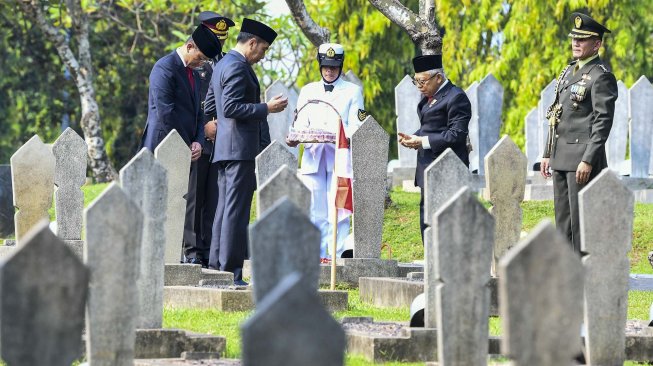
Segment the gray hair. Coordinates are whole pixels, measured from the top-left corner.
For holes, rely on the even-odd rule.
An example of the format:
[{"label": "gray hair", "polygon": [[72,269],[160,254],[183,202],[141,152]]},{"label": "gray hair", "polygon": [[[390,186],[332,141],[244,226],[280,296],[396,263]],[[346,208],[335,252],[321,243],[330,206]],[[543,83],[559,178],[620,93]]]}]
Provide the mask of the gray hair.
[{"label": "gray hair", "polygon": [[446,75],[444,70],[443,68],[439,68],[437,69],[432,69],[427,71],[430,77],[432,77],[436,74],[438,73],[442,75],[444,79],[446,79]]}]

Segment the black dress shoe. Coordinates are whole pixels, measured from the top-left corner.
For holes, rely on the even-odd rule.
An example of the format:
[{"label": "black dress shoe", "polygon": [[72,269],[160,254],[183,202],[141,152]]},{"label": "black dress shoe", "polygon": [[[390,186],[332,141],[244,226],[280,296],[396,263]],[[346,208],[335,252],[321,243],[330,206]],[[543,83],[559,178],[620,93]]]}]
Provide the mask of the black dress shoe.
[{"label": "black dress shoe", "polygon": [[202,265],[202,261],[198,258],[186,258],[186,262],[184,263],[191,264],[198,264]]},{"label": "black dress shoe", "polygon": [[250,285],[246,282],[242,280],[234,280],[234,285],[237,286],[247,286]]}]

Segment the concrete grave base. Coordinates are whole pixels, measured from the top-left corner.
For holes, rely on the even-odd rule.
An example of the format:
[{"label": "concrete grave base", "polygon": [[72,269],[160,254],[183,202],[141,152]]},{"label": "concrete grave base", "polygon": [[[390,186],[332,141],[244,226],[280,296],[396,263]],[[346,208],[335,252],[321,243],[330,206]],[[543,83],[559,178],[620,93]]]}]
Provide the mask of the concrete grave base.
[{"label": "concrete grave base", "polygon": [[[212,309],[229,312],[234,311],[249,311],[254,310],[255,306],[253,298],[252,290],[246,287],[239,287],[231,286],[227,288],[203,287],[179,286],[166,286],[164,289],[164,306],[174,308],[189,308]],[[322,303],[329,312],[348,310],[348,291],[341,291],[319,290],[318,294]]]},{"label": "concrete grave base", "polygon": [[[84,241],[82,240],[61,240],[66,244],[67,244],[72,251],[83,261]],[[0,246],[0,259],[5,258],[11,254],[16,247],[16,239],[6,239],[3,246]]]},{"label": "concrete grave base", "polygon": [[165,286],[197,286],[202,281],[210,281],[210,284],[214,286],[219,286],[221,285],[228,286],[233,284],[233,273],[201,268],[200,264],[166,264],[164,282]]},{"label": "concrete grave base", "polygon": [[[409,307],[415,297],[424,292],[424,284],[423,279],[393,278],[360,278],[359,283],[359,295],[362,302],[368,303],[378,307]],[[489,282],[490,292],[490,316],[498,316],[498,302],[497,277],[492,277]]]},{"label": "concrete grave base", "polygon": [[553,189],[552,180],[549,180],[549,184],[527,184],[525,187],[524,201],[552,200],[553,200]]},{"label": "concrete grave base", "polygon": [[198,365],[207,366],[238,366],[242,365],[241,361],[237,359],[209,359],[197,360],[189,359],[178,358],[174,359],[168,359],[134,360],[134,366],[194,366]]},{"label": "concrete grave base", "polygon": [[[357,354],[372,362],[424,362],[437,360],[437,332],[435,328],[410,328],[407,324],[386,322],[374,322],[369,318],[343,318],[342,324],[347,336],[347,352],[351,354]],[[643,323],[629,320],[626,329],[626,359],[634,361],[648,361],[653,360],[653,331]],[[501,355],[500,347],[501,337],[489,336],[489,355]]]},{"label": "concrete grave base", "polygon": [[[360,277],[395,277],[399,276],[399,268],[397,260],[389,260],[370,258],[338,258],[336,264],[336,283],[346,283],[352,286],[357,286]],[[322,264],[320,267],[320,285],[326,285],[330,284],[331,274],[331,264]]]},{"label": "concrete grave base", "polygon": [[413,182],[415,178],[415,167],[394,167],[391,173],[392,181],[392,187],[404,187],[404,181],[408,181]]}]

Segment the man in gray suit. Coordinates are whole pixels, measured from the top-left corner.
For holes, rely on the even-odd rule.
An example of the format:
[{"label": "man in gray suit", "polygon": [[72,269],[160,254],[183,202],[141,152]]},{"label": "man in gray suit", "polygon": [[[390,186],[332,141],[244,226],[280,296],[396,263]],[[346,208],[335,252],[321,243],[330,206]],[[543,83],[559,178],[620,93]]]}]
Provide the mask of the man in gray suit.
[{"label": "man in gray suit", "polygon": [[288,99],[278,96],[265,103],[261,103],[259,82],[251,66],[261,60],[278,34],[266,25],[257,21],[245,18],[242,24],[236,47],[225,55],[214,70],[211,81],[211,86],[214,92],[215,109],[218,123],[212,163],[218,163],[218,204],[214,221],[209,260],[209,268],[233,272],[235,285],[248,285],[242,279],[242,265],[247,256],[249,218],[253,193],[256,189],[255,168],[255,158],[270,142],[267,114],[281,112],[287,107]]},{"label": "man in gray suit", "polygon": [[556,100],[547,113],[550,126],[547,146],[540,167],[541,173],[545,178],[553,177],[554,187],[554,202],[556,225],[559,231],[568,238],[576,252],[580,254],[580,236],[578,202],[578,192],[603,169],[607,167],[605,144],[612,126],[616,100],[618,95],[616,79],[599,57],[598,52],[602,44],[603,34],[610,31],[587,15],[580,13],[572,13],[574,26],[570,32],[573,60],[561,73],[556,83]]}]

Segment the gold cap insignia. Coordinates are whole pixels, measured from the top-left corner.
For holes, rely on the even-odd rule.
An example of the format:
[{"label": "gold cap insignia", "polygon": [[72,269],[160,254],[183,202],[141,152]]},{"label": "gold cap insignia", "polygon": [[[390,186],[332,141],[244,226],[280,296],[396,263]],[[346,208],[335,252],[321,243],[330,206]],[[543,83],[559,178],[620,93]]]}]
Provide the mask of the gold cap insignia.
[{"label": "gold cap insignia", "polygon": [[228,29],[228,26],[224,19],[222,19],[218,22],[217,22],[216,26],[215,26],[218,31],[224,31]]},{"label": "gold cap insignia", "polygon": [[580,16],[576,16],[574,20],[575,26],[576,28],[580,28],[582,25],[582,18]]},{"label": "gold cap insignia", "polygon": [[333,48],[329,48],[326,53],[326,56],[330,58],[333,58],[335,56],[335,52]]},{"label": "gold cap insignia", "polygon": [[364,121],[366,117],[370,114],[367,111],[360,109],[358,111],[358,118],[360,121]]}]

